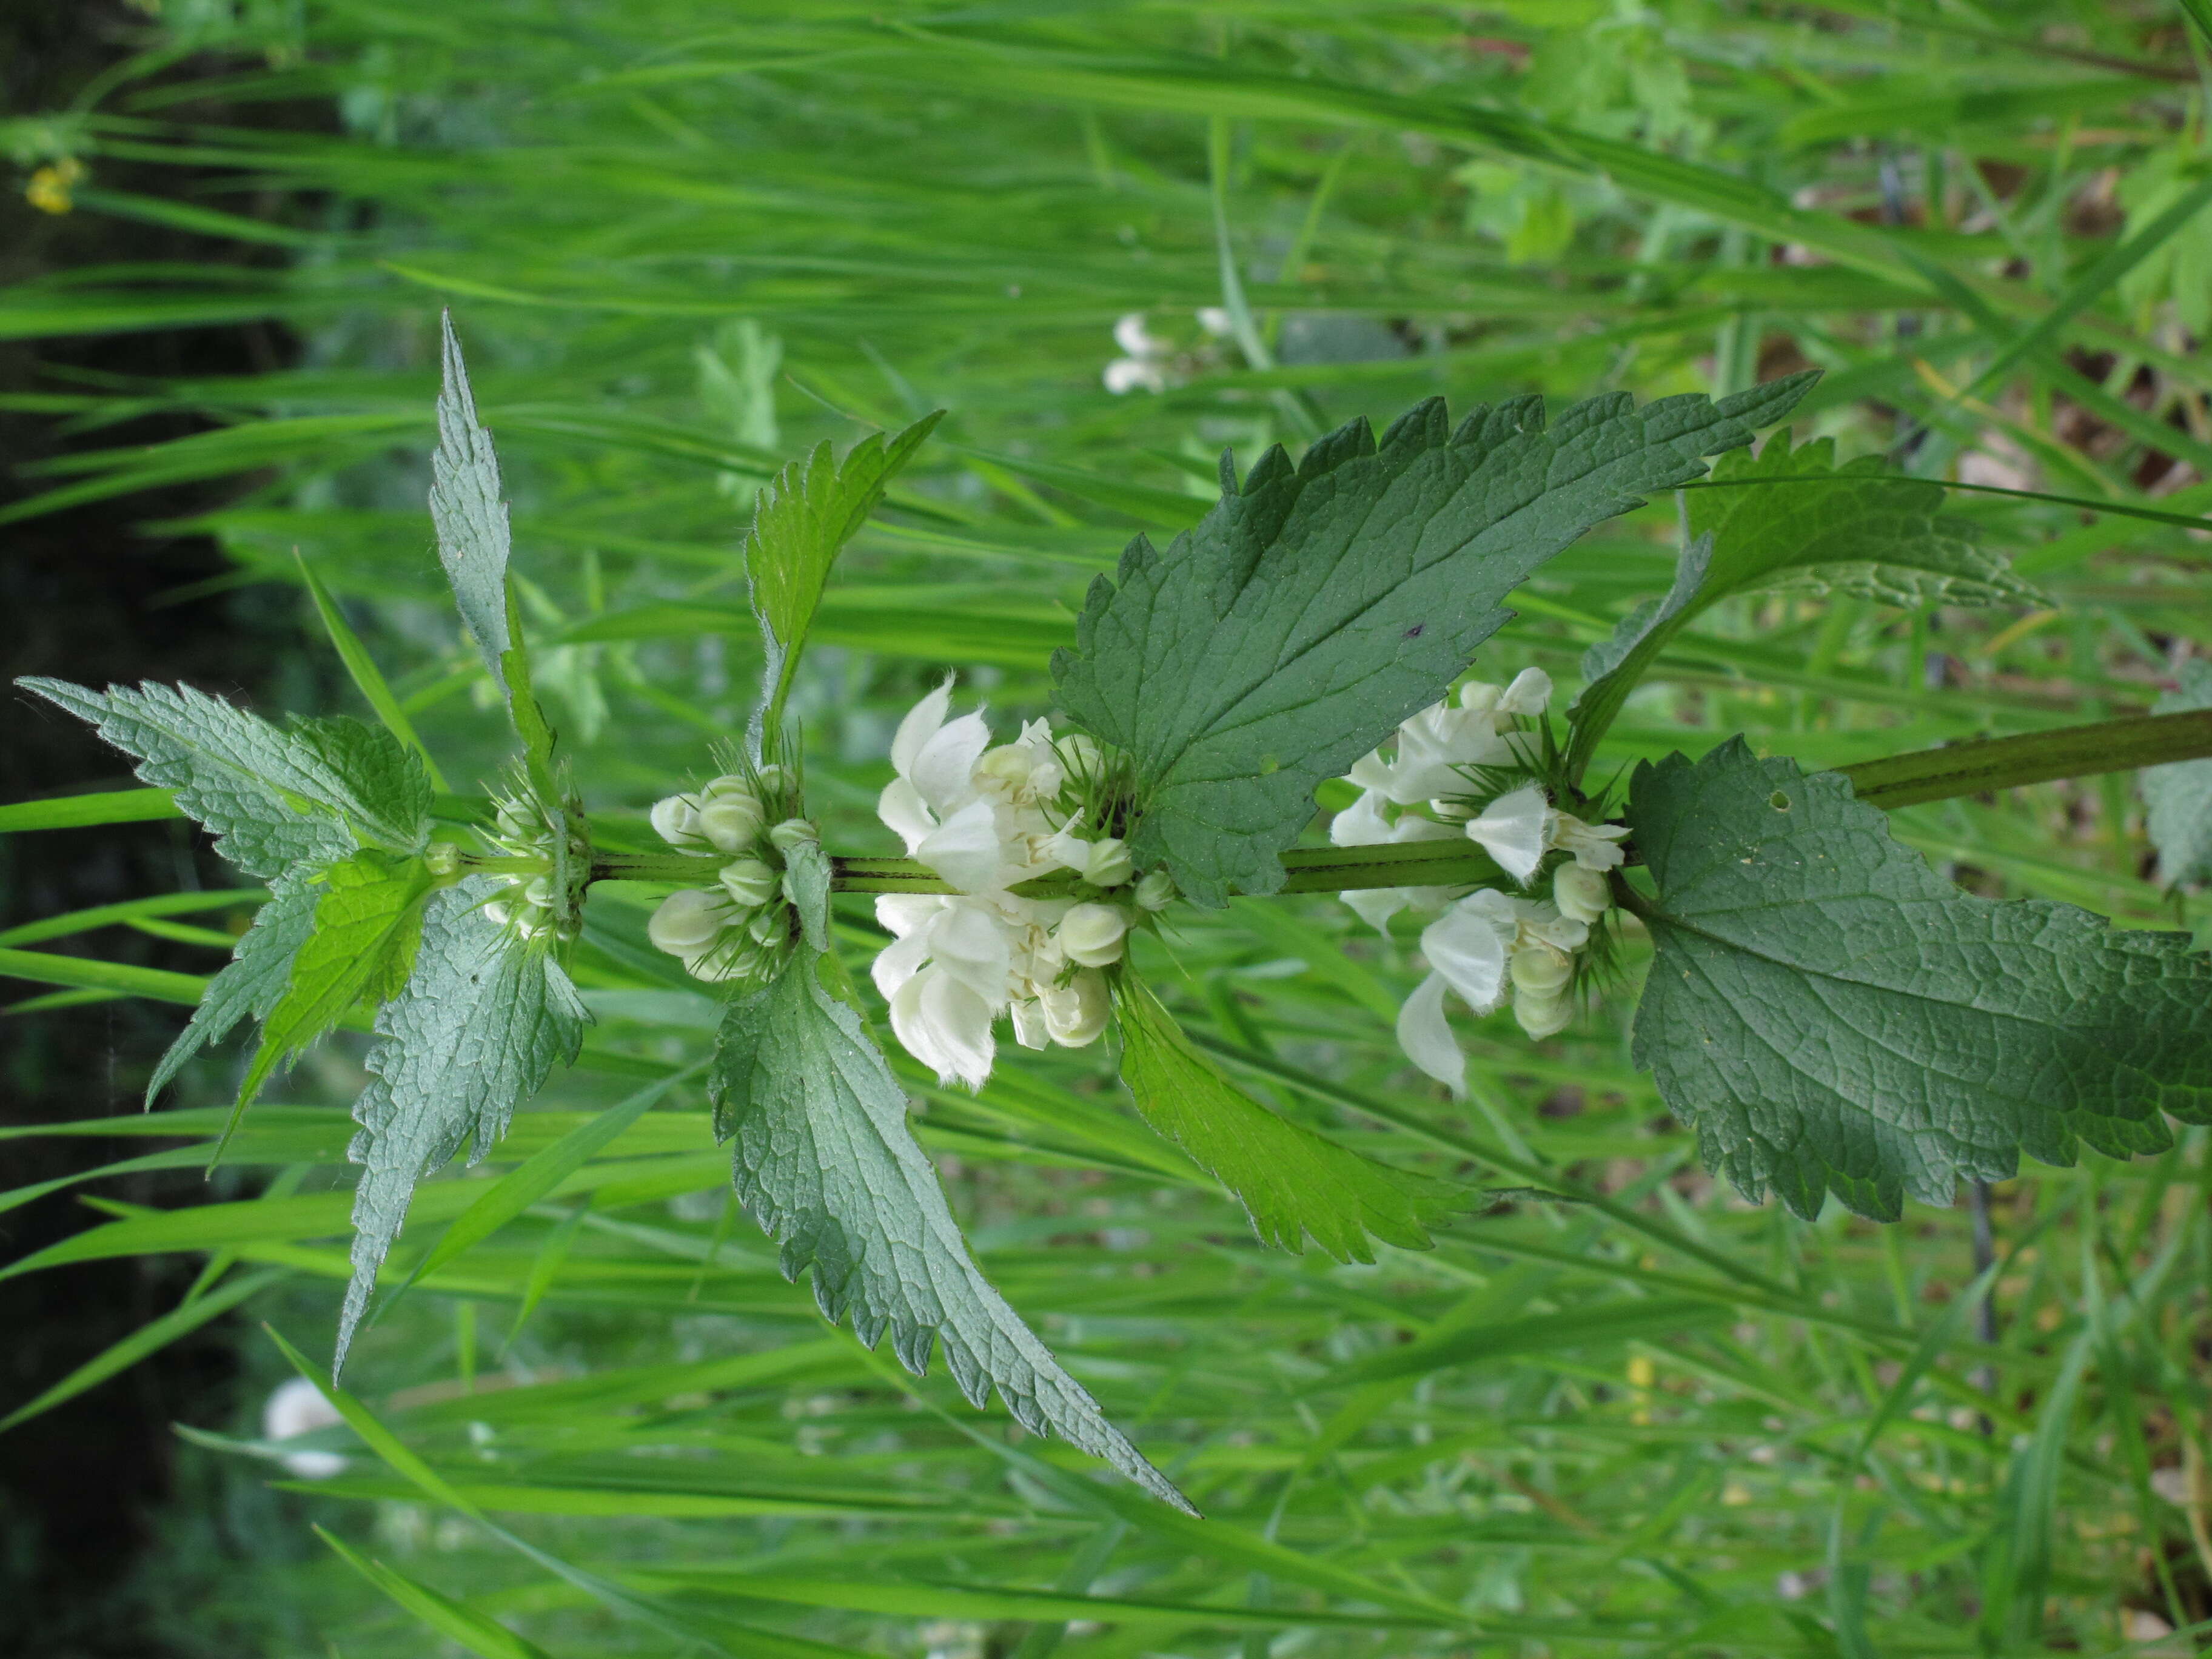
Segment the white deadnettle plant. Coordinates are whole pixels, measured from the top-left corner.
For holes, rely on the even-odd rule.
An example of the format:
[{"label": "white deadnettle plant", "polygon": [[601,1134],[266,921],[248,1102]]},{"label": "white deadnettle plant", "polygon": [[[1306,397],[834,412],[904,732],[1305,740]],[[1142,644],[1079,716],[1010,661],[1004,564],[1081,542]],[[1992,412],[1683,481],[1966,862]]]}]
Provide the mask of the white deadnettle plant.
[{"label": "white deadnettle plant", "polygon": [[[2206,751],[2198,715],[1970,744],[1814,775],[1732,743],[1636,767],[1615,823],[1581,787],[1615,714],[1675,633],[1717,600],[1790,580],[1895,603],[2017,603],[2038,598],[1940,508],[1942,488],[1778,435],[1747,453],[1811,383],[1797,376],[1723,398],[1591,399],[1550,425],[1537,398],[1478,408],[1455,428],[1431,399],[1377,436],[1358,420],[1291,457],[1275,448],[1164,551],[1140,536],[1092,589],[1052,672],[1055,714],[996,742],[979,711],[954,716],[950,678],[901,722],[878,809],[903,857],[831,856],[808,814],[784,706],[835,561],[936,422],[790,464],[757,501],[743,568],[762,635],[763,693],[744,741],[708,783],[653,805],[654,851],[617,851],[599,841],[535,696],[512,583],[501,480],[448,325],[431,508],[455,602],[520,750],[514,780],[489,794],[447,795],[406,721],[265,720],[186,688],[24,684],[94,723],[270,895],[152,1082],[250,1018],[262,1029],[238,1109],[276,1067],[357,1009],[375,1026],[349,1156],[362,1167],[338,1361],[366,1312],[417,1182],[464,1150],[483,1158],[555,1066],[574,1060],[590,1016],[567,972],[595,882],[658,887],[647,937],[720,1004],[704,1086],[739,1199],[830,1316],[919,1372],[940,1345],[960,1389],[1100,1456],[1166,1503],[1185,1504],[981,1274],[908,1121],[908,1101],[830,929],[833,895],[869,899],[889,939],[871,966],[898,1045],[943,1084],[985,1085],[1004,1018],[1019,1045],[1085,1047],[1115,1029],[1114,1061],[1139,1115],[1237,1199],[1262,1243],[1372,1261],[1377,1241],[1410,1249],[1480,1195],[1462,1182],[1376,1160],[1251,1096],[1152,993],[1129,945],[1174,903],[1218,909],[1233,896],[1335,891],[1377,928],[1412,908],[1427,970],[1396,1022],[1407,1055],[1455,1090],[1464,1068],[1444,1008],[1512,1009],[1532,1039],[1562,1032],[1601,948],[1650,951],[1633,1051],[1712,1163],[1746,1192],[1813,1216],[1828,1194],[1876,1218],[2012,1170],[2021,1151],[2063,1163],[2084,1142],[2118,1158],[2167,1145],[2166,1115],[2212,1121],[2212,963],[2182,935],[2112,931],[2081,910],[1962,895],[1886,832],[1881,806]],[[1658,491],[1696,484],[1712,455],[1722,490],[1686,493],[1678,577],[1589,655],[1559,741],[1546,675],[1458,685],[1521,581],[1583,532]],[[1136,318],[1121,328],[1127,388],[1164,382],[1166,354]],[[1322,847],[1301,846],[1321,785],[1342,774],[1361,792]],[[595,911],[619,948],[629,911]]]}]

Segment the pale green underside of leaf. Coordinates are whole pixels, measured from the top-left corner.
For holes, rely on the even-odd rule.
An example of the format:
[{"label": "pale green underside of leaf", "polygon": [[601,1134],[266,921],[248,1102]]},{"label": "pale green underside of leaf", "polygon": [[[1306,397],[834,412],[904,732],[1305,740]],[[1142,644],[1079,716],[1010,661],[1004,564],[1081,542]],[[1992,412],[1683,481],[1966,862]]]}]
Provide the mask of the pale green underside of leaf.
[{"label": "pale green underside of leaf", "polygon": [[1575,404],[1547,428],[1540,398],[1477,407],[1455,431],[1440,398],[1418,405],[1376,441],[1363,419],[1317,441],[1294,469],[1281,448],[1270,450],[1239,489],[1225,468],[1223,501],[1163,553],[1141,536],[1124,554],[1115,578],[1095,580],[1078,627],[1078,647],[1054,655],[1060,705],[1091,732],[1133,757],[1144,816],[1132,845],[1140,866],[1164,863],[1188,897],[1217,907],[1234,890],[1273,892],[1284,880],[1279,858],[1311,817],[1315,787],[1343,771],[1411,714],[1438,699],[1509,615],[1501,602],[1525,576],[1593,526],[1639,504],[1644,495],[1703,474],[1701,457],[1742,445],[1796,403],[1812,378],[1797,375],[1720,401],[1679,396],[1637,409],[1624,393]]},{"label": "pale green underside of leaf", "polygon": [[387,732],[351,719],[298,720],[282,728],[191,687],[148,684],[98,692],[54,679],[23,679],[21,684],[95,725],[103,739],[137,758],[137,775],[146,783],[173,790],[177,806],[216,837],[216,850],[236,867],[270,880],[299,867],[315,868],[349,856],[363,841],[399,853],[417,852],[428,841],[432,793],[419,762]]},{"label": "pale green underside of leaf", "polygon": [[2039,592],[2011,572],[2004,558],[1979,548],[1972,523],[1942,514],[1945,493],[1939,484],[1890,472],[1878,456],[1835,465],[1833,441],[1822,439],[1792,449],[1787,430],[1771,436],[1756,456],[1741,451],[1721,458],[1711,471],[1713,486],[1685,491],[1687,543],[1670,592],[1630,612],[1609,638],[1589,648],[1581,666],[1588,684],[1575,705],[1578,720],[1607,723],[1667,641],[1702,611],[1731,595],[1783,586],[1847,594],[1904,608],[2041,603]]},{"label": "pale green underside of leaf", "polygon": [[1960,1178],[1997,1180],[2014,1174],[2021,1151],[2055,1165],[2071,1164],[2081,1142],[2115,1158],[2162,1150],[2172,1142],[2161,1110],[2191,1122],[2212,1120],[2212,958],[2189,951],[2186,935],[2114,930],[2087,911],[2043,901],[1990,901],[1962,893],[1888,836],[1887,819],[1834,774],[1802,775],[1789,759],[1760,760],[1736,738],[1693,764],[1679,754],[1636,772],[1628,817],[1659,893],[1645,915],[1657,951],[1635,1024],[1633,1058],[1654,1074],[1669,1109],[1697,1130],[1705,1159],[1754,1199],[1771,1191],[1801,1216],[1816,1214],[1827,1190],[1859,1214],[1894,1219],[1904,1195],[1948,1205]]},{"label": "pale green underside of leaf", "polygon": [[933,1166],[911,1135],[905,1097],[854,1010],[822,988],[814,951],[807,947],[775,984],[732,1005],[721,1024],[709,1088],[720,1122],[735,1140],[735,1187],[744,1208],[781,1246],[781,1269],[792,1279],[810,1268],[815,1298],[833,1323],[849,1313],[855,1336],[872,1348],[888,1329],[897,1359],[917,1376],[926,1370],[934,1340],[941,1343],[957,1386],[979,1408],[995,1385],[1014,1417],[1034,1433],[1054,1432],[1107,1462],[1162,1500],[1188,1511],[1188,1503],[1127,1441],[974,1265]]},{"label": "pale green underside of leaf", "polygon": [[145,1100],[149,1106],[201,1048],[223,1039],[243,1018],[265,1019],[286,991],[295,956],[312,933],[320,890],[301,878],[277,882],[249,928],[234,948],[232,961],[213,977],[191,1019],[160,1060],[149,1084]]},{"label": "pale green underside of leaf", "polygon": [[[2160,879],[2168,886],[2212,879],[2212,759],[2178,763],[2144,769],[2140,781],[2147,808],[2147,833],[2157,852]],[[2178,690],[2158,699],[2154,711],[2163,714],[2212,708],[2212,664],[2191,659],[2179,666]]]},{"label": "pale green underside of leaf", "polygon": [[509,522],[491,436],[478,421],[462,353],[448,313],[441,318],[442,386],[436,408],[441,442],[432,459],[433,481],[429,499],[441,558],[463,621],[495,684],[506,690],[502,658],[511,647],[506,581],[511,544]]},{"label": "pale green underside of leaf", "polygon": [[342,1364],[383,1261],[401,1225],[416,1183],[468,1146],[472,1162],[483,1157],[503,1136],[517,1106],[536,1091],[556,1063],[573,1062],[589,1017],[572,983],[550,952],[487,919],[480,908],[507,884],[494,878],[476,875],[433,894],[424,906],[413,972],[404,988],[376,1017],[380,1042],[365,1061],[371,1078],[353,1109],[359,1126],[348,1156],[363,1168],[354,1204],[353,1278],[346,1293],[333,1370]]},{"label": "pale green underside of leaf", "polygon": [[1274,1113],[1241,1091],[1191,1046],[1174,1019],[1141,982],[1125,971],[1115,979],[1115,1003],[1121,1040],[1121,1074],[1146,1122],[1218,1180],[1243,1206],[1257,1237],[1265,1244],[1302,1254],[1305,1235],[1339,1261],[1372,1261],[1370,1236],[1406,1249],[1426,1249],[1431,1243],[1425,1224],[1472,1206],[1480,1195],[1443,1181],[1383,1165]]}]

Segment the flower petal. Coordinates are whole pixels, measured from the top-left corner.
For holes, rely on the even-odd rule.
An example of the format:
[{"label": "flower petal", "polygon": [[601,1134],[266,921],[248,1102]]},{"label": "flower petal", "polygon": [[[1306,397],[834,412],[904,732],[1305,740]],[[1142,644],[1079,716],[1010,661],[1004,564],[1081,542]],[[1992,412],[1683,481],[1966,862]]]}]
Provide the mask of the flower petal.
[{"label": "flower petal", "polygon": [[925,745],[944,723],[956,677],[949,674],[936,690],[921,699],[902,719],[892,742],[890,757],[895,770],[902,777],[908,776]]},{"label": "flower petal", "polygon": [[1347,890],[1339,894],[1340,898],[1362,919],[1379,932],[1387,932],[1390,918],[1408,904],[1407,890],[1391,888]]},{"label": "flower petal", "polygon": [[1450,1031],[1443,1007],[1446,984],[1439,975],[1431,974],[1407,999],[1399,1015],[1396,1034],[1401,1048],[1410,1060],[1425,1073],[1448,1085],[1456,1096],[1464,1092],[1465,1060]]},{"label": "flower petal", "polygon": [[1546,849],[1546,830],[1552,811],[1540,788],[1531,784],[1498,798],[1466,825],[1466,835],[1482,846],[1508,875],[1524,883],[1537,872]]},{"label": "flower petal", "polygon": [[905,934],[878,953],[871,965],[871,975],[878,990],[887,1000],[896,998],[902,988],[921,970],[930,954],[930,930],[923,928]]},{"label": "flower petal", "polygon": [[980,713],[969,714],[939,729],[923,744],[908,774],[921,798],[939,814],[949,814],[975,798],[974,775],[976,763],[991,744],[990,732]]},{"label": "flower petal", "polygon": [[879,818],[902,837],[909,856],[913,856],[922,842],[936,826],[936,821],[910,781],[902,776],[896,778],[884,789],[877,805]]},{"label": "flower petal", "polygon": [[1384,797],[1380,790],[1371,787],[1364,791],[1352,806],[1335,815],[1328,827],[1332,844],[1341,847],[1388,844],[1392,839],[1392,827],[1383,817],[1381,809]]},{"label": "flower petal", "polygon": [[1553,681],[1542,669],[1532,667],[1522,671],[1506,689],[1495,705],[1495,712],[1498,716],[1520,715],[1540,715],[1546,711],[1553,691]]},{"label": "flower petal", "polygon": [[957,901],[947,908],[928,933],[930,956],[950,975],[969,987],[994,1009],[1006,1005],[1012,950],[1007,931],[999,917],[987,908],[968,902]]},{"label": "flower petal", "polygon": [[919,1012],[939,1048],[938,1066],[942,1082],[957,1079],[972,1089],[980,1088],[988,1078],[995,1054],[991,1008],[982,997],[949,974],[934,973],[919,976],[914,983],[921,985]]},{"label": "flower petal", "polygon": [[1507,992],[1508,949],[1513,933],[1510,921],[1502,925],[1492,902],[1475,903],[1494,890],[1485,890],[1456,904],[1423,931],[1419,945],[1431,969],[1477,1013],[1487,1014],[1500,1006]]},{"label": "flower petal", "polygon": [[958,890],[971,893],[986,891],[1000,885],[1002,869],[1006,861],[992,802],[976,799],[957,811],[913,848],[915,855]]}]

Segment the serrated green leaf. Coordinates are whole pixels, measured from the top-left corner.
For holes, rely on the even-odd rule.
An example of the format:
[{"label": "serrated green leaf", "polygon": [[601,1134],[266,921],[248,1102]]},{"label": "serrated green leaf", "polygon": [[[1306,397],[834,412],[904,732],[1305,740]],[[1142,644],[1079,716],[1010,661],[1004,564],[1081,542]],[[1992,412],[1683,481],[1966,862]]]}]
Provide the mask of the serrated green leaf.
[{"label": "serrated green leaf", "polygon": [[173,791],[177,807],[209,830],[228,861],[254,875],[270,879],[298,866],[318,867],[350,855],[363,842],[397,853],[416,853],[428,841],[431,796],[417,761],[380,730],[346,718],[301,721],[282,729],[227,702],[185,686],[112,687],[103,694],[55,679],[26,678],[17,683],[95,725],[104,740],[138,758],[137,775],[145,782]]},{"label": "serrated green leaf", "polygon": [[264,1015],[262,1042],[241,1083],[234,1112],[234,1125],[276,1064],[295,1056],[360,1002],[380,1003],[399,994],[411,971],[420,931],[422,903],[433,887],[430,872],[421,859],[394,860],[367,850],[331,866],[325,872],[313,912],[313,930],[292,956],[283,995]]},{"label": "serrated green leaf", "polygon": [[[2212,879],[2212,760],[2195,760],[2144,769],[2140,781],[2148,810],[2146,830],[2158,854],[2159,879],[2168,887]],[[2153,712],[2165,714],[2212,708],[2212,663],[2192,659],[2179,665],[2177,690],[2159,698]]]},{"label": "serrated green leaf", "polygon": [[1710,485],[1684,491],[1687,540],[1669,593],[1638,607],[1582,660],[1587,687],[1576,701],[1570,767],[1577,772],[1629,694],[1674,635],[1713,605],[1735,594],[1783,586],[1844,593],[1906,608],[2044,602],[2037,589],[2012,573],[2005,559],[1979,548],[1973,523],[1942,514],[1946,493],[1939,483],[1894,474],[1877,455],[1836,465],[1832,440],[1819,440],[1793,449],[1787,429],[1771,437],[1757,455],[1735,453],[1716,462]]},{"label": "serrated green leaf", "polygon": [[708,1090],[725,1132],[735,1139],[735,1188],[745,1209],[781,1246],[780,1266],[789,1279],[810,1268],[816,1301],[833,1322],[850,1313],[855,1336],[872,1348],[888,1328],[897,1359],[917,1376],[925,1370],[933,1342],[941,1341],[957,1385],[973,1405],[984,1406],[994,1384],[1018,1420],[1038,1435],[1054,1431],[1118,1469],[1160,1499],[1188,1511],[1188,1503],[1127,1440],[975,1267],[933,1166],[913,1139],[906,1100],[854,1010],[822,988],[813,949],[806,946],[775,983],[731,1005],[720,1028]]},{"label": "serrated green leaf", "polygon": [[1054,657],[1060,706],[1093,734],[1132,755],[1143,817],[1131,844],[1139,867],[1164,863],[1187,897],[1219,907],[1232,890],[1271,893],[1284,881],[1279,858],[1312,816],[1314,788],[1370,750],[1404,720],[1443,696],[1482,642],[1511,616],[1501,602],[1523,578],[1590,527],[1705,471],[1700,458],[1742,445],[1793,406],[1814,379],[1801,374],[1723,399],[1676,397],[1638,408],[1622,393],[1577,404],[1547,428],[1540,398],[1478,407],[1454,430],[1440,398],[1416,406],[1376,441],[1363,419],[1318,440],[1294,467],[1280,447],[1269,451],[1239,488],[1225,458],[1222,501],[1163,554],[1140,536],[1125,553],[1115,580],[1096,580],[1078,625],[1078,646]]},{"label": "serrated green leaf", "polygon": [[233,949],[232,962],[213,977],[189,1022],[159,1061],[147,1087],[146,1102],[149,1106],[200,1048],[222,1039],[245,1017],[264,1021],[286,992],[295,957],[313,931],[315,911],[322,893],[306,880],[295,878],[273,884],[270,897]]},{"label": "serrated green leaf", "polygon": [[482,907],[507,884],[492,877],[475,876],[434,893],[424,906],[413,972],[403,990],[377,1016],[380,1042],[365,1061],[372,1078],[354,1107],[360,1126],[348,1156],[364,1168],[354,1203],[353,1275],[343,1310],[336,1362],[341,1367],[385,1256],[399,1230],[416,1184],[468,1146],[472,1163],[488,1153],[504,1134],[517,1106],[539,1087],[556,1062],[573,1062],[589,1017],[570,981],[550,953],[482,915]]},{"label": "serrated green leaf", "polygon": [[1114,1000],[1122,1044],[1121,1074],[1146,1122],[1218,1180],[1242,1205],[1262,1243],[1302,1254],[1305,1235],[1338,1261],[1372,1261],[1370,1236],[1409,1249],[1430,1247],[1426,1224],[1474,1204],[1478,1194],[1419,1173],[1391,1169],[1274,1113],[1241,1091],[1191,1045],[1172,1017],[1133,973],[1115,975]]},{"label": "serrated green leaf", "polygon": [[759,494],[744,551],[753,610],[761,627],[767,660],[763,696],[762,728],[771,732],[779,726],[786,696],[831,568],[839,552],[876,508],[890,483],[944,416],[939,410],[895,434],[874,434],[859,442],[839,462],[825,439],[804,463],[789,462]]},{"label": "serrated green leaf", "polygon": [[2191,952],[2185,934],[2114,930],[2088,912],[2046,901],[1990,901],[1962,893],[1890,836],[1886,818],[1835,773],[1805,775],[1789,759],[1759,760],[1739,738],[1693,764],[1680,754],[1635,773],[1628,816],[1658,896],[1632,906],[1652,933],[1657,952],[1635,1022],[1633,1057],[1654,1076],[1669,1109],[1696,1130],[1705,1160],[1754,1199],[1771,1192],[1809,1218],[1830,1190],[1858,1214],[1894,1219],[1905,1195],[1948,1206],[1960,1179],[2000,1180],[2014,1174],[2021,1151],[2047,1164],[2070,1164],[2081,1142],[2113,1158],[2164,1150],[2172,1139],[2160,1110],[2192,1123],[2212,1120],[2212,957]]},{"label": "serrated green leaf", "polygon": [[432,459],[433,481],[429,500],[441,556],[459,614],[496,685],[507,689],[502,659],[514,643],[509,629],[507,572],[511,548],[509,521],[490,434],[479,422],[459,343],[448,311],[441,314],[441,388],[436,408],[441,442]]}]

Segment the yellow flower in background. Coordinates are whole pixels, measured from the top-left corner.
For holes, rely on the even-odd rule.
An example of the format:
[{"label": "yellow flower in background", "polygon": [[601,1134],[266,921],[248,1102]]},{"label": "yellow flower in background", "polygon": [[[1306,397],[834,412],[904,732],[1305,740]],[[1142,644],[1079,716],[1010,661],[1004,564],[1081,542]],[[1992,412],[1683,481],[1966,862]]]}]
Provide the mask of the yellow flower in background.
[{"label": "yellow flower in background", "polygon": [[82,163],[73,158],[65,158],[56,163],[39,167],[32,174],[25,191],[26,200],[40,210],[58,216],[70,212],[73,207],[72,187],[84,178],[86,170]]}]

